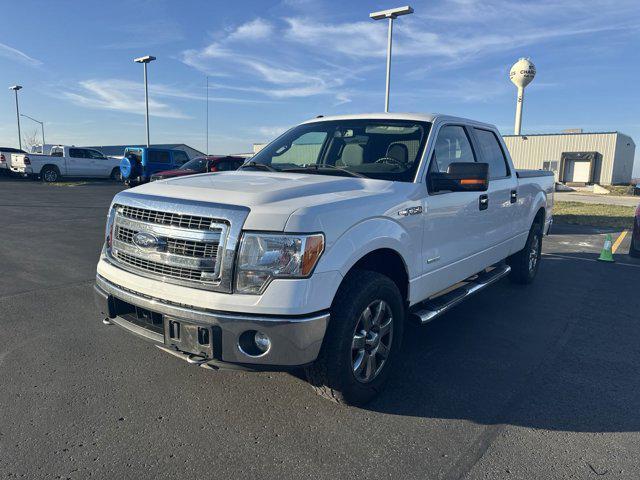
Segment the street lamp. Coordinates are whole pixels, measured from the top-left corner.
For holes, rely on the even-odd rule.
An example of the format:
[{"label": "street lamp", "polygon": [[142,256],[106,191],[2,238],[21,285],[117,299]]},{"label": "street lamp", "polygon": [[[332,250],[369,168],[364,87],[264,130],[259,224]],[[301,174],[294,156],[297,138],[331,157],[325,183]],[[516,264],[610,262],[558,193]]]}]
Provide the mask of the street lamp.
[{"label": "street lamp", "polygon": [[37,120],[34,118],[24,114],[19,115],[30,119],[35,122],[40,124],[42,132],[42,153],[44,154],[45,137],[44,130],[44,122]]},{"label": "street lamp", "polygon": [[145,56],[143,57],[135,58],[134,62],[138,63],[142,63],[144,67],[144,79],[145,95],[146,117],[146,139],[147,147],[150,147],[149,122],[149,114],[148,91],[147,68],[147,64],[157,59],[153,56]]},{"label": "street lamp", "polygon": [[387,53],[386,76],[385,105],[385,112],[389,111],[390,74],[391,64],[392,40],[393,24],[393,20],[399,16],[410,14],[414,12],[413,8],[409,6],[402,7],[370,13],[370,19],[379,20],[388,19],[388,38]]},{"label": "street lamp", "polygon": [[19,149],[22,149],[21,144],[21,139],[20,118],[19,108],[18,97],[18,91],[23,88],[23,87],[19,85],[15,85],[9,88],[9,89],[14,91],[15,93],[15,99],[16,107],[17,119],[18,133],[19,145]]},{"label": "street lamp", "polygon": [[209,77],[207,74],[206,79],[206,147],[205,152],[206,150],[206,155],[209,155]]}]

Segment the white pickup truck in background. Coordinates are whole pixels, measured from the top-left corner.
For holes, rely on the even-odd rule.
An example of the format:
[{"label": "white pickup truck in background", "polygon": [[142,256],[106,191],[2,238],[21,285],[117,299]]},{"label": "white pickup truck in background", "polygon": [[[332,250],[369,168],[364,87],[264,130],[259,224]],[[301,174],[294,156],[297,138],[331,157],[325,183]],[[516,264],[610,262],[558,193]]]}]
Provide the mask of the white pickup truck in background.
[{"label": "white pickup truck in background", "polygon": [[120,177],[119,163],[120,159],[106,156],[97,150],[68,146],[57,145],[51,148],[49,155],[35,154],[11,154],[10,170],[16,173],[40,178],[45,182],[57,182],[63,177],[111,178],[118,181]]},{"label": "white pickup truck in background", "polygon": [[305,367],[309,381],[321,395],[338,402],[363,405],[381,390],[401,349],[404,322],[411,318],[424,324],[505,276],[520,284],[531,283],[538,272],[543,237],[552,223],[554,180],[552,172],[516,171],[496,127],[475,121],[442,115],[383,113],[317,118],[293,128],[262,149],[238,171],[198,175],[157,181],[116,194],[108,214],[104,247],[97,266],[96,301],[103,323],[118,325],[182,359],[207,368],[284,369]]}]

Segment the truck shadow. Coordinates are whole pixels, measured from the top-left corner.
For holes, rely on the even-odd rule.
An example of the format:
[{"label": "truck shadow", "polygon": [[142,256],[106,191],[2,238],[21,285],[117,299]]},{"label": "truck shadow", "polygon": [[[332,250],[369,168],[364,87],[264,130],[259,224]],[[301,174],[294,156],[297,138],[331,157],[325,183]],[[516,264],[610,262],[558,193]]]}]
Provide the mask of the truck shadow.
[{"label": "truck shadow", "polygon": [[407,326],[402,352],[386,392],[366,407],[371,410],[398,415],[467,420],[482,424],[508,424],[541,429],[581,432],[616,432],[640,430],[640,332],[637,322],[640,305],[637,289],[640,269],[562,258],[545,257],[539,276],[533,285],[522,287],[502,281],[426,326]]}]

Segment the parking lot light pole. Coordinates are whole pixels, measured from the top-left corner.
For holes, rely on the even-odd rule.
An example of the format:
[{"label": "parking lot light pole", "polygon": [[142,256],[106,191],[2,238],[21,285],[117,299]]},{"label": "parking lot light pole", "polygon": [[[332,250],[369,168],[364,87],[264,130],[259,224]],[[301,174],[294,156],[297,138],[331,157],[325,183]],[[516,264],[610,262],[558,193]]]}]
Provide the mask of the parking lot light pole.
[{"label": "parking lot light pole", "polygon": [[138,63],[142,63],[144,67],[144,79],[145,97],[146,119],[146,141],[147,147],[150,147],[149,121],[149,113],[148,90],[147,64],[157,59],[153,56],[145,56],[143,57],[135,58],[134,62]]},{"label": "parking lot light pole", "polygon": [[209,155],[209,77],[207,74],[206,79],[206,147],[205,152],[206,150],[206,155]]},{"label": "parking lot light pole", "polygon": [[385,112],[389,111],[390,80],[391,66],[392,41],[393,27],[393,20],[399,16],[410,14],[414,12],[413,8],[409,6],[402,7],[386,10],[370,13],[370,19],[379,20],[388,19],[388,28],[387,51],[386,74],[385,105]]},{"label": "parking lot light pole", "polygon": [[18,91],[23,87],[19,85],[15,85],[9,88],[15,92],[15,99],[16,107],[17,119],[18,135],[19,145],[19,149],[22,149],[21,142],[21,138],[20,117],[19,108],[18,95]]},{"label": "parking lot light pole", "polygon": [[41,128],[42,136],[42,153],[44,154],[45,137],[44,128],[44,122],[37,120],[34,118],[24,114],[20,114],[20,116],[22,116],[32,120],[33,121],[40,124]]}]

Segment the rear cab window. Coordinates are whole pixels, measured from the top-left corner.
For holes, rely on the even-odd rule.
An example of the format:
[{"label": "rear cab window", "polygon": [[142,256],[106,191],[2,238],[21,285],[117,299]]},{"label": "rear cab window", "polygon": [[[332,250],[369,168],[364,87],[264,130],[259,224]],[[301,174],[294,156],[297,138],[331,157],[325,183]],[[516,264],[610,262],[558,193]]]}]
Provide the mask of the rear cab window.
[{"label": "rear cab window", "polygon": [[138,149],[126,149],[125,152],[124,156],[131,161],[137,163],[142,163],[142,150]]}]

